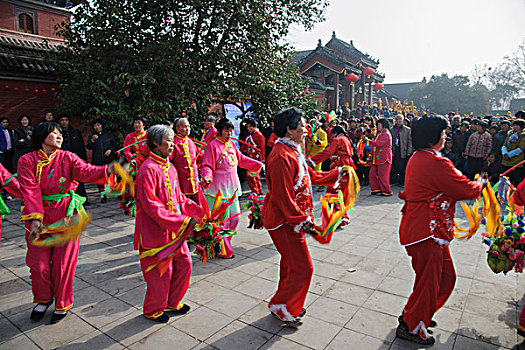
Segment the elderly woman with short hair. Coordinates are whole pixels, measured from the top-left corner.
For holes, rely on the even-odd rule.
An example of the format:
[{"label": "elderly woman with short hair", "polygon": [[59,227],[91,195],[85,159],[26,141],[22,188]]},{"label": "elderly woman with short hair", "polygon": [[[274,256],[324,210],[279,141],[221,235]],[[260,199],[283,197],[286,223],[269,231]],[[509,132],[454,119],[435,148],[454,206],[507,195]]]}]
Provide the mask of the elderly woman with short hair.
[{"label": "elderly woman with short hair", "polygon": [[402,210],[402,218],[399,230],[400,242],[410,257],[415,276],[414,287],[401,315],[396,333],[398,337],[422,344],[433,344],[436,340],[429,335],[427,329],[436,325],[432,320],[433,315],[443,306],[453,290],[456,277],[454,267],[449,250],[449,243],[454,237],[454,223],[455,205],[457,201],[474,199],[480,195],[483,181],[470,181],[456,169],[451,161],[440,153],[446,139],[445,131],[449,122],[443,117],[433,116],[416,120],[411,131],[413,145],[416,151],[409,161],[406,170],[405,191],[398,196],[406,202]]},{"label": "elderly woman with short hair", "polygon": [[174,132],[169,126],[161,125],[156,125],[149,128],[147,134],[147,145],[150,150],[149,156],[139,169],[136,180],[137,188],[137,210],[134,240],[134,247],[141,253],[149,249],[160,248],[177,239],[181,239],[182,245],[174,256],[170,258],[166,271],[161,275],[159,264],[150,271],[146,271],[155,257],[150,255],[139,260],[147,286],[143,312],[145,317],[163,323],[168,322],[169,316],[163,311],[169,311],[184,315],[191,308],[181,301],[188,289],[192,267],[191,256],[186,241],[187,235],[192,232],[195,225],[204,215],[203,209],[185,196],[181,191],[176,170],[168,159],[174,148]]}]

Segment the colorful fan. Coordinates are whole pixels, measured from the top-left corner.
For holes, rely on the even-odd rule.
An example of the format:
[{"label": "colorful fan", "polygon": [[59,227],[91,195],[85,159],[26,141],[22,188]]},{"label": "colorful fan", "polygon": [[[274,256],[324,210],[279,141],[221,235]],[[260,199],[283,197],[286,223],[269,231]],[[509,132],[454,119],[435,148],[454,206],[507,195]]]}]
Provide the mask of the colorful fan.
[{"label": "colorful fan", "polygon": [[359,181],[354,169],[350,166],[343,166],[340,172],[347,172],[348,178],[346,192],[347,194],[345,199],[342,191],[338,191],[338,195],[328,194],[321,198],[321,205],[322,209],[321,213],[322,223],[322,227],[314,226],[317,235],[311,236],[322,244],[329,244],[331,241],[333,233],[337,228],[343,219],[346,212],[354,206],[359,196],[360,188]]},{"label": "colorful fan", "polygon": [[76,239],[83,231],[91,220],[91,214],[79,212],[78,214],[64,218],[50,225],[41,226],[38,232],[30,233],[29,240],[32,245],[39,247],[51,247],[64,245]]}]

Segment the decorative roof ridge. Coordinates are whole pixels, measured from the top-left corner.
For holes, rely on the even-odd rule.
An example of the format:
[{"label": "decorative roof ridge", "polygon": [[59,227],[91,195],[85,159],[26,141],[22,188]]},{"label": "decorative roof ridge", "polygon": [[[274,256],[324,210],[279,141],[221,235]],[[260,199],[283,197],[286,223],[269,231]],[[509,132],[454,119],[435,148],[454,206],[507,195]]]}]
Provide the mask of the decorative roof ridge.
[{"label": "decorative roof ridge", "polygon": [[[329,47],[330,44],[337,46],[341,46],[343,50],[342,49],[342,53],[350,57],[367,60],[376,65],[376,67],[379,63],[379,61],[375,60],[367,54],[365,54],[355,47],[352,40],[348,43],[340,39],[335,36],[335,32],[333,32],[331,40],[326,44],[326,47]],[[350,50],[350,52],[347,51]]]},{"label": "decorative roof ridge", "polygon": [[47,51],[55,49],[59,46],[61,46],[64,44],[54,42],[52,43],[48,40],[44,38],[40,40],[36,40],[27,38],[22,36],[12,35],[0,32],[0,44],[2,45],[20,48],[38,50],[43,50]]}]

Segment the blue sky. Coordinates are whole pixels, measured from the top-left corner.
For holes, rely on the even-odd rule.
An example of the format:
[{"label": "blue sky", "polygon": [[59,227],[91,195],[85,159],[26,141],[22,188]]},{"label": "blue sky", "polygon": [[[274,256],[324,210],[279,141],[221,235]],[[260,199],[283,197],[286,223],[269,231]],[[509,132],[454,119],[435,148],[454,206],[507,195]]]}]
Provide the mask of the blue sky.
[{"label": "blue sky", "polygon": [[325,45],[330,39],[334,30],[338,38],[347,41],[353,40],[355,46],[362,51],[380,59],[379,71],[386,74],[385,83],[394,83],[420,81],[422,78],[443,73],[469,75],[476,64],[485,64],[493,66],[503,61],[504,56],[512,54],[525,39],[525,0],[331,0],[331,4],[325,14],[326,20],[316,25],[312,31],[305,32],[304,28],[294,27],[287,40],[300,50],[314,49],[319,38]]}]

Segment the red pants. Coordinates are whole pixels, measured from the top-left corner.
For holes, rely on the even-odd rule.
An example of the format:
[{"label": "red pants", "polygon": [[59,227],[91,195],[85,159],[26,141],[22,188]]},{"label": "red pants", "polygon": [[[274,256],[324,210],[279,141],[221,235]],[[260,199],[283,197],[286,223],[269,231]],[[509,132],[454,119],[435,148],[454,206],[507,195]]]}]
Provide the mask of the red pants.
[{"label": "red pants", "polygon": [[[146,257],[140,260],[140,263],[147,286],[143,310],[144,315],[149,318],[156,318],[160,316],[167,307],[176,308],[188,289],[192,267],[192,260],[186,241],[174,257],[173,256],[172,263],[161,277],[157,267],[147,272],[145,272],[154,257]],[[144,251],[140,249],[140,254]]]},{"label": "red pants", "polygon": [[280,266],[280,272],[278,288],[274,296],[270,301],[268,306],[270,310],[276,313],[285,320],[290,321],[299,316],[304,304],[310,284],[313,273],[313,266],[304,233],[296,233],[290,225],[285,224],[277,229],[268,231],[277,249],[281,255]]},{"label": "red pants", "polygon": [[29,232],[26,232],[27,251],[26,258],[26,263],[30,270],[30,274],[32,282],[32,290],[35,303],[47,303],[55,298],[55,311],[62,312],[69,310],[73,305],[73,282],[78,259],[79,247],[79,238],[75,241],[59,247],[44,248],[33,246],[29,241]]},{"label": "red pants", "polygon": [[451,294],[455,284],[456,276],[448,246],[441,246],[432,239],[427,239],[419,243],[405,247],[408,254],[412,259],[412,267],[416,275],[412,293],[409,298],[405,307],[404,320],[407,324],[410,331],[413,332],[422,321],[426,329],[428,327],[433,316],[444,304]]},{"label": "red pants", "polygon": [[247,177],[247,180],[250,188],[252,192],[258,195],[262,195],[263,193],[261,179],[260,180],[260,175],[258,174],[255,176],[251,176],[248,171]]},{"label": "red pants", "polygon": [[391,163],[386,163],[378,165],[372,165],[370,169],[369,176],[369,182],[372,192],[379,191],[384,193],[391,194],[392,193],[391,188],[389,183]]}]

